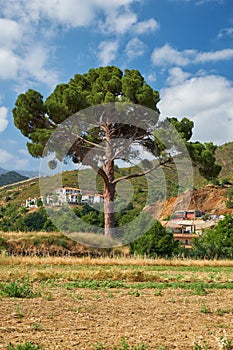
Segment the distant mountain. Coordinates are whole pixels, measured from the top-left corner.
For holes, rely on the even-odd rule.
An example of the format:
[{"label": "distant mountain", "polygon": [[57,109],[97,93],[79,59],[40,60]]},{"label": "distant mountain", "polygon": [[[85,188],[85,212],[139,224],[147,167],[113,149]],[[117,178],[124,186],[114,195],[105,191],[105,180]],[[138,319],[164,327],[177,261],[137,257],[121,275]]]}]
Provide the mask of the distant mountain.
[{"label": "distant mountain", "polygon": [[26,180],[29,178],[25,176],[23,176],[14,171],[10,171],[5,173],[0,174],[0,186],[8,185],[9,184],[16,183],[20,181]]},{"label": "distant mountain", "polygon": [[3,174],[7,172],[7,170],[5,169],[0,167],[0,174]]},{"label": "distant mountain", "polygon": [[22,175],[23,176],[27,176],[25,177],[29,178],[39,177],[39,171],[35,171],[21,170],[16,170],[17,173]]},{"label": "distant mountain", "polygon": [[18,169],[12,170],[8,170],[0,167],[0,175],[3,174],[5,174],[9,172],[15,172],[25,177],[30,178],[39,177],[39,171],[35,171],[21,170],[16,170]]}]

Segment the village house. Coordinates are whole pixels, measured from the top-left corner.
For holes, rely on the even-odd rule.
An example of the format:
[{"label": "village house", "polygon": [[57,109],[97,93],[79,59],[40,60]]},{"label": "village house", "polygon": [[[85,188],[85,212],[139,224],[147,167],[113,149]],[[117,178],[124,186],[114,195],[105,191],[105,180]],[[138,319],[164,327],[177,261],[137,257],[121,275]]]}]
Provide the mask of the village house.
[{"label": "village house", "polygon": [[97,203],[103,203],[104,199],[103,200],[103,195],[90,193],[82,193],[80,189],[72,187],[61,187],[63,188],[59,188],[52,194],[48,195],[45,197],[32,198],[28,198],[26,201],[26,207],[30,208],[34,208],[38,207],[38,200],[40,200],[44,205],[59,206],[67,203],[72,205],[76,205],[86,203],[90,204]]},{"label": "village house", "polygon": [[173,232],[174,239],[182,244],[187,249],[191,249],[192,245],[192,239],[196,237],[200,237],[201,232],[202,234],[203,226],[206,223],[201,219],[205,213],[199,210],[181,210],[179,211],[175,211],[171,218],[165,225],[168,228]]},{"label": "village house", "polygon": [[174,219],[196,219],[203,218],[201,217],[206,213],[199,210],[185,210],[187,211],[182,210],[180,211],[175,211],[173,216],[171,217]]},{"label": "village house", "polygon": [[192,239],[195,237],[199,237],[199,234],[197,233],[197,229],[193,221],[194,220],[186,220],[180,219],[182,220],[172,220],[167,223],[166,226],[168,228],[173,232],[174,239],[175,241],[179,241],[186,249],[191,249],[192,245]]}]

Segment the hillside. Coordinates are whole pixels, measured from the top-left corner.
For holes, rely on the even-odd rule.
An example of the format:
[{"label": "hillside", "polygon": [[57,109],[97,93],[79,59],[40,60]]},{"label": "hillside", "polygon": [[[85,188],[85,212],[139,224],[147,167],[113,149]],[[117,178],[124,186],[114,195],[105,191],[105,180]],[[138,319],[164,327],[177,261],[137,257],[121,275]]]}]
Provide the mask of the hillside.
[{"label": "hillside", "polygon": [[[201,176],[196,168],[194,168],[194,189],[191,205],[205,211],[215,210],[226,210],[225,204],[229,187],[206,187],[208,184],[206,180]],[[39,179],[35,178],[23,183],[16,183],[6,188],[0,188],[0,205],[4,206],[9,202],[15,205],[19,206],[25,203],[25,200],[30,197],[32,198],[40,196]],[[233,166],[232,161],[233,143],[228,143],[218,148],[216,153],[217,163],[222,165],[222,170],[219,177],[220,184],[226,177],[228,180],[233,181]],[[131,183],[134,188],[134,192],[132,200],[134,206],[141,210],[146,205],[147,189],[147,180],[142,176],[141,178],[133,179]],[[167,189],[168,207],[169,208],[177,193],[177,178],[176,173],[169,169],[165,171]],[[77,186],[77,181],[78,171],[67,171],[62,173],[62,181],[64,186]],[[116,177],[122,176],[135,171],[135,168],[127,169],[129,168],[121,169],[116,168]],[[162,187],[158,180],[152,184],[154,192],[158,193],[158,201],[162,190]],[[101,192],[103,188],[102,180],[97,177],[97,189]],[[58,174],[48,181],[52,181],[55,187],[59,176]],[[88,170],[84,170],[84,177],[89,177]],[[164,215],[164,216],[169,215],[170,209],[166,209]],[[213,195],[213,201],[209,200],[206,199]],[[185,188],[181,190],[185,192]]]},{"label": "hillside", "polygon": [[219,165],[220,164],[222,167],[222,169],[220,173],[220,178],[227,178],[232,181],[233,181],[233,142],[229,143],[227,143],[223,145],[218,147],[216,153],[216,159]]},{"label": "hillside", "polygon": [[164,202],[158,202],[154,205],[146,207],[145,210],[150,213],[156,218],[161,220],[169,217],[177,210],[195,210],[195,209],[206,212],[216,215],[233,214],[233,209],[226,208],[227,195],[229,191],[229,186],[222,187],[211,185],[206,186],[192,191],[187,191],[183,194],[178,197],[172,197],[168,199]]},{"label": "hillside", "polygon": [[15,183],[28,179],[29,178],[18,173],[14,171],[10,171],[5,173],[0,174],[0,186],[2,186],[10,184]]},{"label": "hillside", "polygon": [[27,178],[31,178],[38,177],[39,171],[35,171],[23,170],[18,170],[16,169],[12,170],[8,170],[1,167],[0,168],[0,174],[5,174],[9,172],[16,172],[20,175],[27,177]]}]

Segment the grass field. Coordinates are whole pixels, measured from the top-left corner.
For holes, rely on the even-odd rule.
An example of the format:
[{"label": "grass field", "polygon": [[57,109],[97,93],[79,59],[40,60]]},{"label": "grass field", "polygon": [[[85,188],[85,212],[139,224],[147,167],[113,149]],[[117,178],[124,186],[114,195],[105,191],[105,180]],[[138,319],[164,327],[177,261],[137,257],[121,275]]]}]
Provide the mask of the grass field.
[{"label": "grass field", "polygon": [[111,349],[115,350],[172,349],[192,349],[196,350],[207,349],[233,349],[233,261],[213,261],[171,260],[159,259],[155,260],[134,258],[104,258],[106,259],[43,257],[10,257],[1,255],[0,263],[0,349],[8,349],[11,343],[11,349],[34,350],[40,346],[44,349],[85,349],[96,350]]}]

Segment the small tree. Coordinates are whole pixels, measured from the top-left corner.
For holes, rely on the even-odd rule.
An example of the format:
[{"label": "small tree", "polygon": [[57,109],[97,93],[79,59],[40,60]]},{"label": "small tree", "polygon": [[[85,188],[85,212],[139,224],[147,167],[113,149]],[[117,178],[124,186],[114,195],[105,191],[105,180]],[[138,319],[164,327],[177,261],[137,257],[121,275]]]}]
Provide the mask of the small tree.
[{"label": "small tree", "polygon": [[174,240],[173,232],[167,230],[157,221],[145,234],[130,244],[130,253],[150,257],[170,257],[174,254],[177,254],[179,250],[179,243]]}]

